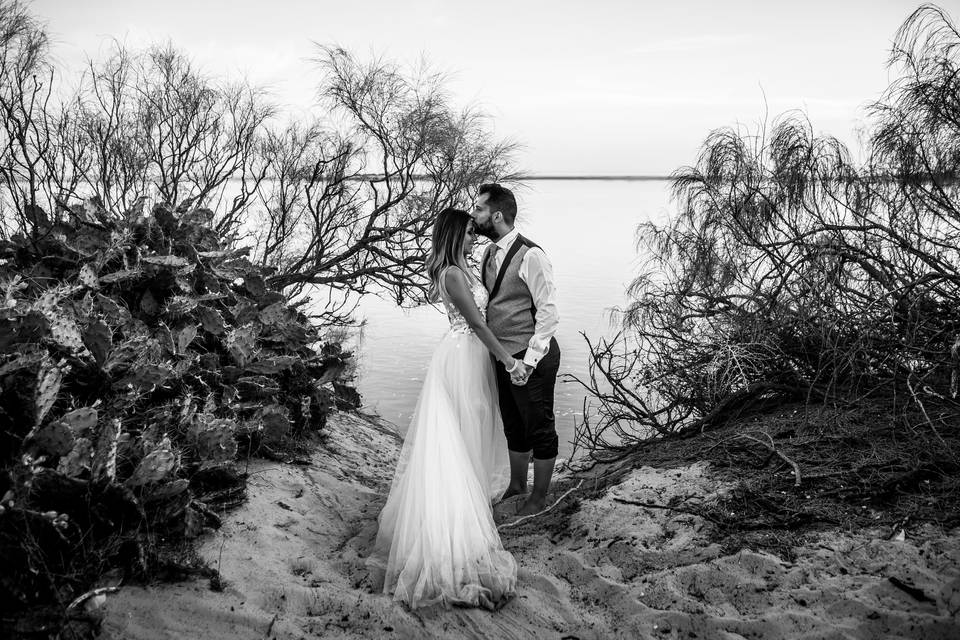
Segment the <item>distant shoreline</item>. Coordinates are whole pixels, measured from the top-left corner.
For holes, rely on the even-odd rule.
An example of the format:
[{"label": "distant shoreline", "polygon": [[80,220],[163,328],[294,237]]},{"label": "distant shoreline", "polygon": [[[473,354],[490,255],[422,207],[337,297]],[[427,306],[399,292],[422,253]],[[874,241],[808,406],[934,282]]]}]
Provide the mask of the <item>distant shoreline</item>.
[{"label": "distant shoreline", "polygon": [[[662,181],[668,181],[673,179],[669,176],[647,175],[543,175],[532,174],[511,176],[503,180],[510,182],[543,181]],[[358,174],[346,178],[347,181],[381,181],[382,176],[370,174]],[[430,180],[430,176],[420,175],[414,175],[414,180]]]},{"label": "distant shoreline", "polygon": [[558,175],[522,175],[515,178],[519,181],[572,181],[576,180],[581,181],[667,181],[672,179],[668,176],[642,175],[576,175],[572,176]]}]

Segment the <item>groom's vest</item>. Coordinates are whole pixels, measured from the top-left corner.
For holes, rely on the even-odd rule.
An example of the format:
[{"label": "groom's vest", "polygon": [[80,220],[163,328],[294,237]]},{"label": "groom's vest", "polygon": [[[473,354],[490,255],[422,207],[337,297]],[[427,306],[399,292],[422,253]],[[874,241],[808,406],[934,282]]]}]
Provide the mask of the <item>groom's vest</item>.
[{"label": "groom's vest", "polygon": [[486,320],[491,331],[511,354],[515,354],[527,348],[530,338],[534,335],[536,310],[530,290],[519,276],[519,269],[526,252],[537,245],[519,234],[503,258],[500,269],[494,282],[490,282],[487,272],[487,264],[490,257],[490,246],[485,252],[481,267],[481,275],[489,295]]}]

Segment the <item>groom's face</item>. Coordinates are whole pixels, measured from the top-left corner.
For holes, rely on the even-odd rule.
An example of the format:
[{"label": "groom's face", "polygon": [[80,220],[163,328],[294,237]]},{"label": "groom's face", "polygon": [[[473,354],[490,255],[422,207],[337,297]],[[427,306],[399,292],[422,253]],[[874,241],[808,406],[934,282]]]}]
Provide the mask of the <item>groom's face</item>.
[{"label": "groom's face", "polygon": [[481,194],[477,199],[471,212],[475,224],[476,230],[479,234],[489,238],[494,238],[496,234],[493,222],[496,213],[491,211],[490,206],[487,201],[488,199],[488,194]]}]

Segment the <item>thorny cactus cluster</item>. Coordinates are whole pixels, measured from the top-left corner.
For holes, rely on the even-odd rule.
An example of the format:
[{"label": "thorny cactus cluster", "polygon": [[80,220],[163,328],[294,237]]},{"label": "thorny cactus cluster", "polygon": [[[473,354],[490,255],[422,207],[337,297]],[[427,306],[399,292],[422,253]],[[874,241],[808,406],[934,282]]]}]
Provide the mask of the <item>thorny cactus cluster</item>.
[{"label": "thorny cactus cluster", "polygon": [[323,344],[317,329],[279,292],[268,289],[264,270],[248,261],[245,250],[226,247],[212,227],[212,211],[157,207],[149,214],[135,211],[115,217],[93,201],[60,210],[53,221],[41,210],[32,208],[33,233],[0,241],[0,558],[0,613],[44,602],[64,602],[110,567],[147,568],[150,545],[160,538],[194,535],[219,519],[210,507],[223,504],[224,484],[243,484],[232,464],[239,452],[319,430],[337,399],[334,388],[351,358],[336,344]]}]

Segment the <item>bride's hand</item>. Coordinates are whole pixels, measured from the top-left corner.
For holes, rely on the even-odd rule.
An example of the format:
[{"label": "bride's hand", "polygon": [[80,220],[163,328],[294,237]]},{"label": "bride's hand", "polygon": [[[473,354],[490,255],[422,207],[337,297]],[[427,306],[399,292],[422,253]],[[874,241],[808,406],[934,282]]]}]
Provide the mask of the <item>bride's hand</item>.
[{"label": "bride's hand", "polygon": [[527,380],[527,369],[525,363],[521,360],[514,358],[512,359],[511,367],[507,367],[507,371],[510,376],[512,383],[517,386],[523,386]]}]

